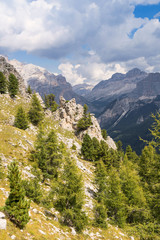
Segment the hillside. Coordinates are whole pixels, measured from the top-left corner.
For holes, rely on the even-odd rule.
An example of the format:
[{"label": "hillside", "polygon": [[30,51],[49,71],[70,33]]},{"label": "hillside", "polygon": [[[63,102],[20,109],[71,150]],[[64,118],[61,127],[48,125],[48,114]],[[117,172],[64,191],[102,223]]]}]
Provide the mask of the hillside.
[{"label": "hillside", "polygon": [[[2,161],[2,165],[6,176],[7,172],[7,166],[13,159],[17,160],[22,173],[22,177],[28,179],[33,177],[34,164],[28,160],[29,153],[33,148],[38,128],[31,125],[26,131],[13,127],[13,119],[17,110],[18,106],[22,105],[27,112],[30,103],[30,99],[24,99],[19,96],[14,100],[10,98],[8,94],[4,95],[0,95],[0,104],[1,108],[0,115],[0,154]],[[48,239],[46,240],[53,239],[131,239],[119,229],[111,226],[106,230],[102,230],[98,228],[89,227],[80,235],[75,233],[74,229],[62,226],[57,222],[58,212],[54,209],[49,211],[31,201],[30,214],[31,219],[24,230],[19,230],[7,219],[7,230],[0,230],[0,240],[9,239]],[[44,123],[46,131],[53,128],[56,132],[59,139],[66,143],[69,150],[74,158],[76,159],[79,169],[82,173],[85,180],[86,194],[86,200],[85,207],[92,216],[92,202],[93,200],[91,192],[94,191],[94,187],[92,183],[94,175],[94,167],[93,163],[82,160],[77,154],[80,147],[80,142],[72,133],[59,127],[57,122],[55,122],[51,114],[45,117]],[[3,207],[9,191],[9,184],[6,177],[5,178],[0,183],[0,197],[1,199],[0,206]],[[46,194],[49,188],[46,184],[42,184],[43,194],[44,196]],[[73,142],[77,147],[77,151],[71,149]]]}]

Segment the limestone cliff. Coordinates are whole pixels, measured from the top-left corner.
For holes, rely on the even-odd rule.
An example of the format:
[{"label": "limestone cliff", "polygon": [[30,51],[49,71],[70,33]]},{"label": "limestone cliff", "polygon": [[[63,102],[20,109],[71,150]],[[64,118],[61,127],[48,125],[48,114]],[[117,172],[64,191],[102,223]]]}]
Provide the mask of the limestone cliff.
[{"label": "limestone cliff", "polygon": [[3,72],[3,73],[7,79],[8,79],[8,78],[11,73],[15,75],[15,76],[18,80],[19,84],[19,90],[21,95],[24,96],[26,95],[25,89],[25,85],[24,80],[18,72],[14,67],[14,66],[9,63],[7,59],[8,58],[6,58],[2,56],[0,56],[0,71]]},{"label": "limestone cliff", "polygon": [[[77,133],[77,137],[82,140],[83,137],[86,133],[90,135],[91,138],[96,137],[99,141],[104,140],[101,134],[101,129],[97,120],[94,116],[95,115],[91,114],[92,125],[86,130],[78,132],[77,131],[77,124],[79,120],[83,117],[83,106],[79,104],[76,104],[76,102],[74,98],[69,101],[66,101],[61,95],[60,100],[60,107],[54,114],[55,119],[58,120],[61,127],[68,130],[73,131],[76,133]],[[116,145],[112,138],[111,138],[108,136],[106,141],[109,147],[115,149],[116,149]]]}]

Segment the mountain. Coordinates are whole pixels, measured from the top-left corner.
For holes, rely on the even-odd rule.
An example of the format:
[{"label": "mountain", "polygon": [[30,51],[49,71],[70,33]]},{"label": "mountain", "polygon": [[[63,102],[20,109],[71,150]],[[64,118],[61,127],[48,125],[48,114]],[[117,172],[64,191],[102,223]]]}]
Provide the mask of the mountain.
[{"label": "mountain", "polygon": [[83,84],[78,84],[73,86],[73,91],[79,95],[84,96],[85,96],[85,95],[90,93],[94,87],[95,86],[91,85],[85,83]]},{"label": "mountain", "polygon": [[[143,141],[139,141],[139,137],[146,139],[151,139],[149,128],[151,127],[153,120],[151,117],[152,112],[154,115],[160,108],[160,73],[154,73],[146,74],[140,71],[131,70],[125,76],[131,75],[132,79],[129,78],[127,81],[130,79],[135,85],[130,92],[126,92],[122,91],[120,95],[119,91],[118,97],[115,93],[105,100],[103,98],[93,103],[103,106],[103,110],[98,113],[98,117],[101,127],[106,129],[113,139],[117,141],[120,140],[123,142],[124,149],[127,145],[131,145],[133,149],[139,153],[144,145]],[[124,78],[121,78],[121,82],[125,81]],[[134,74],[139,72],[139,74]],[[112,82],[113,84],[113,77]]]},{"label": "mountain", "polygon": [[30,85],[32,89],[39,93],[43,98],[45,94],[48,94],[53,93],[55,96],[56,101],[59,102],[59,96],[63,96],[68,100],[75,98],[78,103],[84,104],[86,101],[84,98],[73,91],[71,84],[67,82],[65,77],[61,75],[56,75],[52,73],[51,73],[44,68],[31,64],[25,64],[20,62],[16,60],[10,60],[9,63],[13,65],[24,79],[25,81],[25,86]]}]

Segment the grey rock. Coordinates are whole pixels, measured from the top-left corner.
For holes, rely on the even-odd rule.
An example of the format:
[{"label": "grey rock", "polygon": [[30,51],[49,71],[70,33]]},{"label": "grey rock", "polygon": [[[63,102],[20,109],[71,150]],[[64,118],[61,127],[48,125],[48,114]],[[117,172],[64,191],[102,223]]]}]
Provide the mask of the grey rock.
[{"label": "grey rock", "polygon": [[2,212],[0,212],[0,229],[2,230],[6,230],[7,224],[7,220],[5,218],[5,214]]}]

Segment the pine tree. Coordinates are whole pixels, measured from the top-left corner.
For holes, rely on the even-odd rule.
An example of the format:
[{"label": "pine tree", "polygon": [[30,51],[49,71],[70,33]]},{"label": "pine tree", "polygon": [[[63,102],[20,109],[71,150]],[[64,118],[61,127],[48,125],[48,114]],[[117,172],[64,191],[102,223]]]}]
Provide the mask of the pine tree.
[{"label": "pine tree", "polygon": [[14,98],[17,94],[19,89],[19,85],[18,80],[15,76],[15,75],[11,73],[9,76],[8,90],[11,97]]},{"label": "pine tree", "polygon": [[2,94],[6,93],[7,87],[7,82],[5,77],[3,73],[1,71],[0,74],[0,93]]},{"label": "pine tree", "polygon": [[61,219],[63,223],[69,226],[75,227],[76,231],[80,231],[86,226],[87,222],[87,218],[85,214],[82,210],[83,205],[84,201],[83,186],[82,176],[78,173],[78,169],[74,160],[67,157],[66,160],[64,168],[64,172],[62,174],[61,179],[59,178],[58,186],[57,186],[56,190],[54,189],[52,190],[56,192],[56,199],[55,204],[54,204],[56,208],[61,214],[62,219]]},{"label": "pine tree", "polygon": [[28,127],[28,122],[25,112],[22,107],[19,107],[17,111],[17,113],[15,119],[14,126],[21,129],[26,130]]},{"label": "pine tree", "polygon": [[35,92],[32,96],[32,100],[30,109],[28,113],[29,118],[32,124],[36,126],[43,120],[44,115],[42,107],[39,100],[38,99],[36,95],[36,94]]},{"label": "pine tree", "polygon": [[19,171],[17,163],[14,160],[9,166],[9,170],[8,177],[10,184],[10,192],[9,196],[6,201],[5,206],[5,210],[11,221],[12,221],[20,228],[24,228],[25,226],[28,222],[30,218],[29,217],[29,213],[30,203],[25,198],[25,193],[24,189],[22,185],[21,175]]},{"label": "pine tree", "polygon": [[81,149],[81,153],[86,160],[92,160],[93,158],[93,144],[92,140],[88,134],[85,134],[83,138],[82,146]]},{"label": "pine tree", "polygon": [[36,203],[39,204],[41,202],[42,196],[42,190],[39,183],[37,178],[35,178],[29,181],[27,180],[23,180],[23,184],[26,194],[27,197],[32,200]]}]

